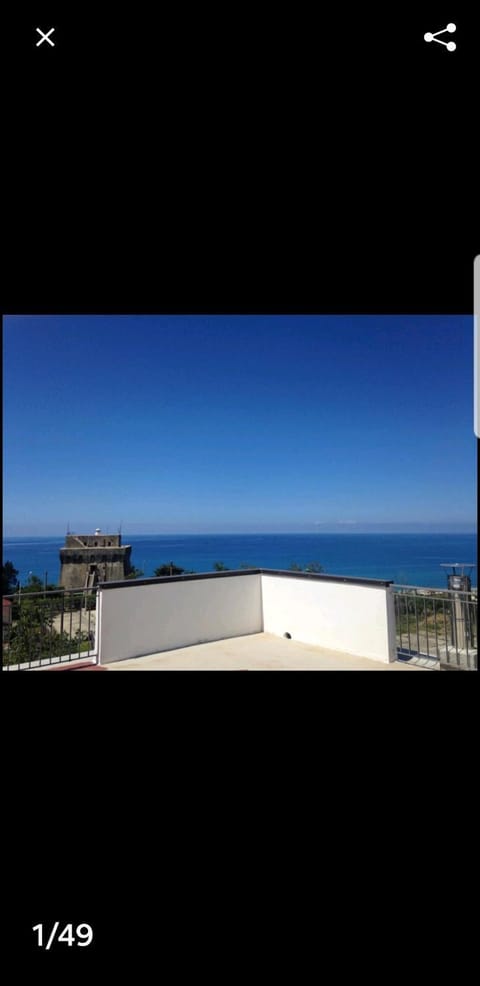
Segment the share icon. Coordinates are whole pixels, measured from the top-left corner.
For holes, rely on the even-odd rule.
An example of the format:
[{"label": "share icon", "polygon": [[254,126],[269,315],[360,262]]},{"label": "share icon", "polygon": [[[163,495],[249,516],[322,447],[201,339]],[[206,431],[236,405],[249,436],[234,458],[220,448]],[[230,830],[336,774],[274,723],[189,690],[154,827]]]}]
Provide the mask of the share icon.
[{"label": "share icon", "polygon": [[446,28],[439,31],[435,33],[427,32],[424,36],[424,40],[427,42],[435,41],[445,46],[448,51],[456,51],[456,46],[455,42],[451,41],[447,42],[439,39],[438,35],[442,34],[446,32],[450,33],[454,33],[456,30],[456,25],[453,23],[448,23]]}]

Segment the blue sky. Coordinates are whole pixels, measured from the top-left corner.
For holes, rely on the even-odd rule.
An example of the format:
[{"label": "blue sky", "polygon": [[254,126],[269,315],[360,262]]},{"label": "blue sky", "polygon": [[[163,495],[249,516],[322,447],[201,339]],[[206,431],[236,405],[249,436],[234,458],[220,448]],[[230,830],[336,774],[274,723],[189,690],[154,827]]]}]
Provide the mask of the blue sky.
[{"label": "blue sky", "polygon": [[121,520],[125,533],[375,530],[378,525],[390,530],[474,530],[476,509],[476,442],[473,431],[473,318],[464,316],[12,316],[4,320],[4,535],[63,534],[68,524],[76,532],[117,529]]}]

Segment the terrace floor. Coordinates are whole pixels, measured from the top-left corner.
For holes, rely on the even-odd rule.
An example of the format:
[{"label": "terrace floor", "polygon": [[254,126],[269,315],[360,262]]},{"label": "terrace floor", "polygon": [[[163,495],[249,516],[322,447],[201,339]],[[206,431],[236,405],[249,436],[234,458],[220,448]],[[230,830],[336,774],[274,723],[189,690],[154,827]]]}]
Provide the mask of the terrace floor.
[{"label": "terrace floor", "polygon": [[195,645],[138,658],[109,663],[102,665],[105,669],[116,671],[136,670],[141,671],[164,670],[229,670],[233,671],[252,670],[307,670],[330,671],[346,670],[363,671],[419,671],[425,669],[398,662],[388,664],[365,658],[358,658],[338,651],[330,650],[265,633],[260,633]]}]

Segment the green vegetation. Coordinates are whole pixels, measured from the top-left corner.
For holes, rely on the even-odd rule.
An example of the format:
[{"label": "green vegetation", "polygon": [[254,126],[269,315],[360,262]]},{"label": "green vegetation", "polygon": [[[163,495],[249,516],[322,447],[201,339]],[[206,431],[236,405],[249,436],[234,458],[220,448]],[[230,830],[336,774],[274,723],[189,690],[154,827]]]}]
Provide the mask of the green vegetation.
[{"label": "green vegetation", "polygon": [[302,572],[319,574],[325,572],[322,566],[318,561],[313,561],[302,567],[295,562],[293,562],[290,567],[290,571],[297,572]]},{"label": "green vegetation", "polygon": [[186,573],[184,569],[175,565],[173,562],[169,562],[162,565],[154,570],[154,576],[157,577],[179,575]]},{"label": "green vegetation", "polygon": [[[96,608],[96,596],[94,592],[68,592],[51,583],[46,586],[39,577],[32,575],[25,586],[18,587],[12,599],[12,623],[10,628],[4,632],[3,664],[14,664],[35,661],[68,655],[75,655],[87,651],[93,647],[93,624],[90,629],[92,639],[86,629],[77,629],[74,635],[71,625],[71,614],[83,609],[87,614]],[[88,622],[88,614],[80,620],[86,628]],[[75,623],[80,622],[76,616]],[[63,612],[63,623],[61,618]]]},{"label": "green vegetation", "polygon": [[397,633],[412,633],[417,631],[417,624],[419,631],[431,630],[435,633],[443,635],[451,630],[452,620],[452,601],[447,592],[438,591],[434,598],[425,596],[421,594],[414,596],[401,593],[395,594],[397,601]]},{"label": "green vegetation", "polygon": [[21,587],[21,593],[23,594],[27,593],[50,592],[57,590],[62,592],[56,584],[50,583],[45,584],[37,575],[30,575],[26,585]]},{"label": "green vegetation", "polygon": [[27,626],[22,622],[16,627],[9,644],[4,646],[3,662],[5,665],[32,662],[57,657],[74,656],[92,649],[94,643],[89,641],[88,636],[82,634],[81,639],[77,636],[72,640],[66,632],[60,634],[56,631],[51,629],[47,631],[46,626],[38,627]]},{"label": "green vegetation", "polygon": [[[251,563],[243,562],[236,566],[236,570],[246,570],[258,568],[259,566]],[[213,568],[217,571],[231,571],[231,569],[222,562],[215,562]]]},{"label": "green vegetation", "polygon": [[[4,645],[4,664],[20,663],[79,653],[89,650],[94,645],[87,631],[78,629],[72,639],[66,629],[60,631],[54,628],[54,618],[62,611],[62,600],[55,597],[44,597],[39,593],[31,593],[30,596],[23,594],[21,604],[15,599],[13,609],[13,621],[8,641]],[[65,612],[64,617],[64,627],[69,628],[70,612]]]},{"label": "green vegetation", "polygon": [[2,565],[2,595],[7,595],[14,592],[18,584],[18,570],[14,568],[12,561],[6,561],[4,565]]},{"label": "green vegetation", "polygon": [[126,577],[126,579],[131,580],[137,579],[142,577],[144,576],[144,572],[142,570],[138,569],[134,566]]}]

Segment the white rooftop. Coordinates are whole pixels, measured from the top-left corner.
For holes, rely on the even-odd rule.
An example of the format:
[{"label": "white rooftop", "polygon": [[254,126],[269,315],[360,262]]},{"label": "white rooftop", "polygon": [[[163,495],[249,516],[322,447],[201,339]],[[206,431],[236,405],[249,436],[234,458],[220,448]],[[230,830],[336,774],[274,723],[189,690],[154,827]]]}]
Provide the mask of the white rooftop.
[{"label": "white rooftop", "polygon": [[409,666],[400,662],[385,663],[287,639],[263,632],[185,647],[133,659],[120,660],[102,665],[107,669],[115,671],[142,670],[146,671],[175,670],[238,670],[258,671],[263,670],[367,671],[417,671],[423,669]]}]

